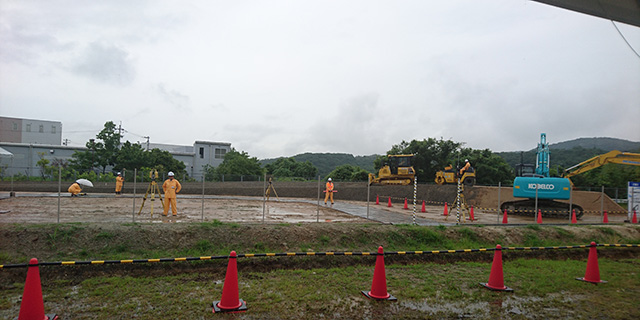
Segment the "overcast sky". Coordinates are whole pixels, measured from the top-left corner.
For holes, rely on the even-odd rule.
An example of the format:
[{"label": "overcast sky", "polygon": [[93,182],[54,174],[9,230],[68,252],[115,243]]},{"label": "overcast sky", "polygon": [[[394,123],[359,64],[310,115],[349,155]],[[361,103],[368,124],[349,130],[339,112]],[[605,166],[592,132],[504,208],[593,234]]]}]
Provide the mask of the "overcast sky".
[{"label": "overcast sky", "polygon": [[[125,128],[124,140],[160,143],[191,145],[197,140],[225,142],[260,159],[310,152],[329,153],[382,154],[403,140],[442,138],[465,143],[466,147],[499,151],[529,150],[536,147],[541,132],[546,133],[549,144],[584,137],[613,137],[640,142],[640,58],[632,51],[610,21],[526,0],[438,1],[325,0],[215,1],[90,1],[78,0],[58,1],[0,0],[0,114],[4,116],[59,121],[63,123],[63,139],[69,139],[71,145],[83,145],[100,131],[108,120]],[[623,35],[635,50],[640,52],[640,28],[616,22]]]}]

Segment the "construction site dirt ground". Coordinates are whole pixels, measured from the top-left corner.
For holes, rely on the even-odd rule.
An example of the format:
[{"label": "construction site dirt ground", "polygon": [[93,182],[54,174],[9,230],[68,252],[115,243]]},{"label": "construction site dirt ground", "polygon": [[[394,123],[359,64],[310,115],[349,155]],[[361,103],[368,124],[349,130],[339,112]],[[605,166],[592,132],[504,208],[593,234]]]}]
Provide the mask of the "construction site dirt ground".
[{"label": "construction site dirt ground", "polygon": [[[169,217],[162,216],[162,205],[159,199],[143,201],[142,195],[135,198],[129,195],[117,197],[106,194],[91,194],[81,197],[69,197],[68,193],[58,198],[56,194],[16,193],[16,198],[0,192],[0,223],[42,223],[69,222],[125,222],[162,223],[216,221],[246,223],[309,223],[313,222],[332,223],[386,222],[371,220],[326,206],[314,199],[283,198],[267,201],[254,197],[211,196],[201,197],[190,195],[178,197],[178,215],[174,218],[169,211]],[[448,216],[444,215],[444,205],[425,205],[425,212],[422,212],[422,202],[416,203],[415,207],[409,199],[405,210],[402,202],[394,202],[390,208],[388,202],[380,200],[377,206],[375,200],[371,202],[357,201],[342,201],[362,208],[369,206],[370,210],[385,210],[406,218],[406,223],[411,224],[413,215],[439,223],[448,224],[456,223],[459,217],[460,223],[488,224],[502,224],[503,214],[495,208],[488,208],[487,204],[493,202],[497,204],[497,199],[487,199],[474,209],[474,221],[470,221],[469,211],[464,210],[458,211],[455,206],[447,206]],[[577,222],[581,224],[593,224],[602,223],[604,213],[600,211],[601,203],[596,202],[589,208],[585,208],[586,214]],[[624,211],[609,209],[608,217],[609,223],[623,223],[629,218]],[[536,224],[535,217],[510,215],[506,218],[510,224]],[[550,218],[544,217],[543,224],[570,224],[570,219]],[[342,202],[336,198],[336,204]]]}]

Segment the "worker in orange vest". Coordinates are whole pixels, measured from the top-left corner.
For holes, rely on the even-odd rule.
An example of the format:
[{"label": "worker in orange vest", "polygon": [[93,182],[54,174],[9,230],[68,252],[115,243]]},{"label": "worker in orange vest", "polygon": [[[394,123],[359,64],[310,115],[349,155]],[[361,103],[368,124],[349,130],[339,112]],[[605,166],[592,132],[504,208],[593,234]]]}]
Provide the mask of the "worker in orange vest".
[{"label": "worker in orange vest", "polygon": [[164,216],[167,216],[170,205],[171,207],[173,216],[177,216],[177,205],[176,194],[180,192],[181,188],[181,184],[176,180],[174,178],[174,173],[170,171],[168,174],[168,178],[163,184],[163,189],[165,197]]},{"label": "worker in orange vest", "polygon": [[464,172],[466,172],[471,166],[471,165],[468,159],[465,159],[465,165],[464,167],[460,169],[460,176],[462,176]]},{"label": "worker in orange vest", "polygon": [[83,190],[82,189],[78,182],[74,182],[68,189],[68,192],[72,194],[70,195],[73,197],[77,197],[79,193]]},{"label": "worker in orange vest", "polygon": [[332,206],[334,203],[333,195],[334,191],[334,185],[331,178],[328,178],[328,180],[326,184],[325,193],[326,193],[325,196],[324,204],[327,205],[327,202],[330,197],[331,203]]},{"label": "worker in orange vest", "polygon": [[117,174],[116,181],[115,194],[120,196],[122,188],[123,187],[124,179],[121,174],[121,172],[119,172]]}]

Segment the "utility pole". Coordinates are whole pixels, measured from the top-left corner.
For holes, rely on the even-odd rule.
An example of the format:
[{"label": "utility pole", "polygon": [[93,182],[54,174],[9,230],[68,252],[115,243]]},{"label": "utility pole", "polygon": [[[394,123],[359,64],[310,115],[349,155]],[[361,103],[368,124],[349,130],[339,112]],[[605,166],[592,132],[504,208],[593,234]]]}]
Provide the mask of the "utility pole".
[{"label": "utility pole", "polygon": [[149,141],[150,137],[148,136],[144,136],[142,137],[147,139],[147,151],[149,151],[150,144]]},{"label": "utility pole", "polygon": [[118,133],[120,137],[121,139],[123,135],[122,133],[123,129],[122,128],[122,122],[120,121],[118,128]]},{"label": "utility pole", "polygon": [[121,146],[121,140],[123,136],[122,132],[123,132],[124,129],[122,127],[122,122],[120,121],[118,128],[118,148],[122,147]]}]

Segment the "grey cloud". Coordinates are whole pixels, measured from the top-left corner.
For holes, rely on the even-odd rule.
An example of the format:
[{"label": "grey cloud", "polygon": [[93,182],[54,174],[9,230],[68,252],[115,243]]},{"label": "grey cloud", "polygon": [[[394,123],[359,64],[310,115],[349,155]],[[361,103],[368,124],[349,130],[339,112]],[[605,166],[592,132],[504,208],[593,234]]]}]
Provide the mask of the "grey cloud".
[{"label": "grey cloud", "polygon": [[4,44],[0,53],[0,59],[4,62],[17,62],[32,66],[41,64],[40,58],[44,56],[49,56],[53,53],[62,53],[71,51],[76,45],[72,42],[62,42],[56,37],[45,33],[30,29],[19,24],[11,24],[8,23],[0,25],[0,43]]},{"label": "grey cloud", "polygon": [[189,109],[190,98],[188,96],[181,93],[175,90],[169,90],[166,88],[164,83],[159,83],[155,88],[158,93],[160,94],[163,99],[178,109],[184,111],[188,111]]},{"label": "grey cloud", "polygon": [[86,49],[81,57],[79,57],[77,63],[72,65],[71,71],[79,75],[90,78],[96,81],[100,82],[125,86],[130,84],[134,81],[136,72],[128,52],[112,44],[107,44],[96,42],[92,42]]},{"label": "grey cloud", "polygon": [[[380,133],[385,131],[388,125],[389,115],[394,113],[393,107],[391,110],[380,110],[379,103],[379,95],[376,93],[367,93],[353,97],[341,106],[336,114],[331,115],[326,119],[311,126],[300,144],[307,146],[311,149],[326,150],[332,150],[336,152],[349,152],[357,154],[367,153],[363,150],[380,149],[384,149],[380,140]],[[335,146],[341,146],[342,150],[335,150]]]}]

